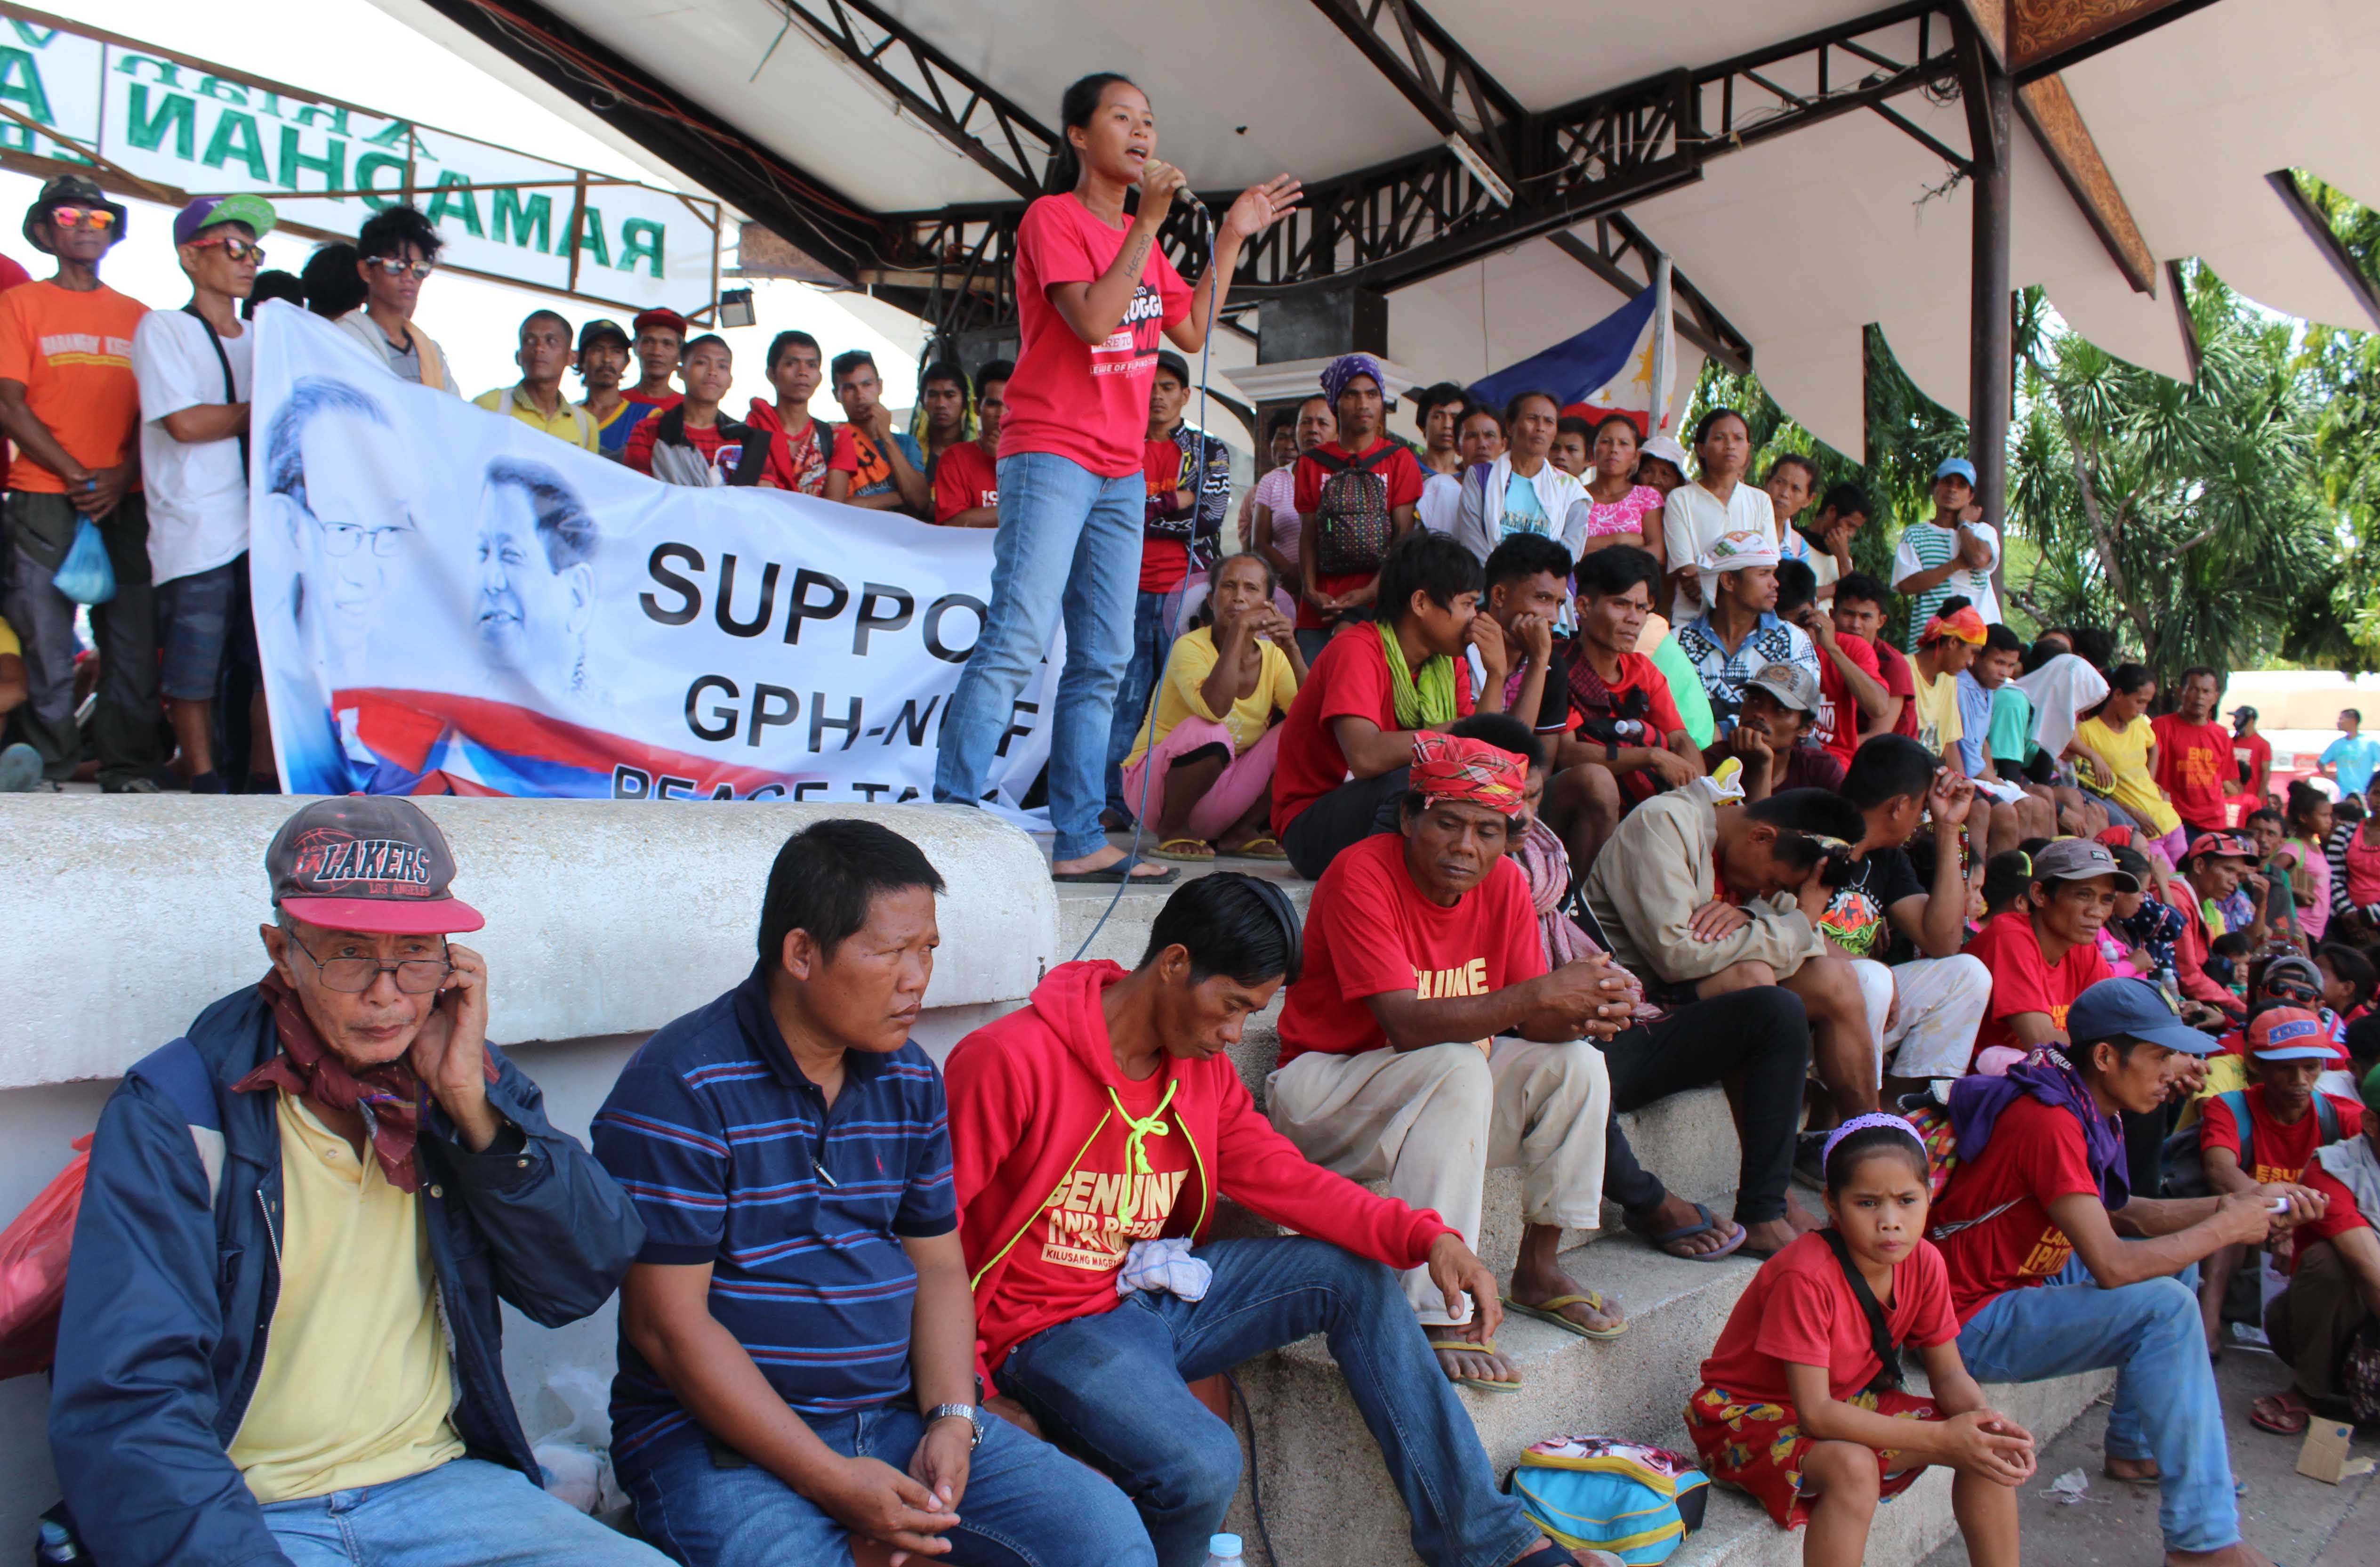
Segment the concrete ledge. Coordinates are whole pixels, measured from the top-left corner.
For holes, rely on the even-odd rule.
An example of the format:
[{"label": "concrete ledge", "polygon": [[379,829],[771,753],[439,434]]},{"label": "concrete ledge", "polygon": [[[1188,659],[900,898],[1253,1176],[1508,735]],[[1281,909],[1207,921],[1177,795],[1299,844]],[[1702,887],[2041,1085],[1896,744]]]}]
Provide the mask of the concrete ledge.
[{"label": "concrete ledge", "polygon": [[[767,871],[783,839],[813,820],[852,816],[880,821],[917,841],[949,883],[940,909],[942,942],[927,1006],[936,1010],[1020,1001],[1057,959],[1058,909],[1043,856],[1030,836],[985,813],[959,807],[636,807],[614,802],[429,797],[419,801],[448,835],[459,864],[456,893],[488,917],[488,929],[469,939],[491,963],[492,1037],[505,1043],[644,1033],[712,998],[748,971]],[[0,961],[0,1089],[111,1076],[180,1031],[204,1005],[263,969],[256,926],[270,917],[262,851],[297,802],[285,797],[167,796],[25,796],[0,797],[0,897],[18,936]]]}]

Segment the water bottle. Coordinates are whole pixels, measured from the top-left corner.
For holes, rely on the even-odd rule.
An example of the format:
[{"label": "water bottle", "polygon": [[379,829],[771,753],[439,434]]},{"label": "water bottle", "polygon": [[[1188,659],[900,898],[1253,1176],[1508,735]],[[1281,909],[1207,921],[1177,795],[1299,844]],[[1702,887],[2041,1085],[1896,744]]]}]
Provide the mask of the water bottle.
[{"label": "water bottle", "polygon": [[1208,1555],[1204,1567],[1242,1567],[1242,1539],[1236,1534],[1217,1534],[1210,1537]]},{"label": "water bottle", "polygon": [[[45,1519],[40,1524],[35,1558],[36,1567],[50,1567],[50,1564],[83,1562],[89,1560],[72,1535],[60,1523]],[[1236,1557],[1236,1540],[1233,1552]]]}]

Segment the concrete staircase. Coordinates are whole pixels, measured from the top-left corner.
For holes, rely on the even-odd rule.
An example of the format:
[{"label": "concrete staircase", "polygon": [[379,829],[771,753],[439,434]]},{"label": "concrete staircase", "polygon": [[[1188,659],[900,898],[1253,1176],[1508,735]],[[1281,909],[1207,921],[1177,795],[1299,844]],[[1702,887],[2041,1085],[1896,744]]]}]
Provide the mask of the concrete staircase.
[{"label": "concrete staircase", "polygon": [[[1460,1392],[1500,1476],[1531,1442],[1564,1433],[1595,1433],[1654,1441],[1691,1455],[1681,1414],[1702,1361],[1758,1265],[1747,1260],[1692,1263],[1656,1253],[1619,1228],[1617,1209],[1607,1206],[1605,1230],[1573,1236],[1562,1261],[1573,1277],[1618,1300],[1633,1326],[1621,1340],[1595,1342],[1529,1319],[1508,1317],[1498,1339],[1526,1383],[1519,1393]],[[1252,1459],[1279,1567],[1378,1567],[1413,1561],[1406,1514],[1326,1347],[1318,1336],[1238,1368],[1255,1437]],[[1738,1148],[1723,1096],[1715,1088],[1674,1097],[1619,1119],[1642,1160],[1673,1190],[1725,1214],[1731,1208]],[[1677,1567],[1791,1567],[1801,1561],[1801,1538],[1779,1529],[1742,1494],[1714,1486],[1705,1524],[1670,1561]],[[1109,913],[1112,888],[1062,889],[1058,954],[1069,958],[1108,915],[1086,955],[1136,963],[1164,893],[1128,890]],[[1913,1563],[1955,1534],[1948,1476],[1936,1471],[1879,1512],[1867,1554],[1872,1562]],[[2113,1384],[2110,1373],[1987,1390],[1989,1398],[2046,1444]],[[1489,1173],[1479,1254],[1500,1275],[1508,1274],[1519,1244],[1517,1172]],[[1258,1104],[1277,1056],[1276,1006],[1249,1026],[1233,1059]],[[1245,1486],[1229,1524],[1244,1534],[1251,1561],[1264,1554]],[[1224,1233],[1272,1233],[1269,1225],[1226,1204],[1217,1221]],[[1282,877],[1301,908],[1311,888]],[[1278,869],[1239,862],[1227,868],[1279,875]]]}]

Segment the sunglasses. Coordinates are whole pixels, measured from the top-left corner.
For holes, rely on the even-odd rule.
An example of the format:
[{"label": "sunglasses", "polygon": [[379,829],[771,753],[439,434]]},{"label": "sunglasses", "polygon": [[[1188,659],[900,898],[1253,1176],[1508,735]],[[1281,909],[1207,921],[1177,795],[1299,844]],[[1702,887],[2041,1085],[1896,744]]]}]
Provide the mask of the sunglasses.
[{"label": "sunglasses", "polygon": [[239,263],[253,259],[261,265],[264,256],[264,249],[261,242],[235,236],[225,236],[216,238],[193,240],[190,248],[202,249],[220,246],[230,261]]},{"label": "sunglasses", "polygon": [[376,269],[388,278],[395,279],[409,274],[417,281],[425,280],[434,271],[435,263],[429,261],[407,261],[396,257],[363,258],[363,265]]},{"label": "sunglasses", "polygon": [[70,206],[55,206],[48,210],[47,219],[54,227],[63,230],[69,230],[79,227],[87,227],[94,232],[103,233],[114,227],[116,222],[116,214],[113,210]]}]

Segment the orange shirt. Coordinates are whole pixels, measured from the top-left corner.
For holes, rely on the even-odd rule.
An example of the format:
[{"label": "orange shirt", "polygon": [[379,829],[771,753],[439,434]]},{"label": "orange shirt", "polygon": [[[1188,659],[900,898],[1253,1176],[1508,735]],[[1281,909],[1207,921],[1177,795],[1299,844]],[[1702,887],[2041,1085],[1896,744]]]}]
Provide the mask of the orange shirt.
[{"label": "orange shirt", "polygon": [[[139,395],[131,360],[131,337],[147,307],[103,285],[91,292],[74,292],[49,281],[34,281],[0,293],[0,377],[25,384],[27,406],[75,460],[91,469],[118,467],[130,453],[140,422]],[[19,450],[7,469],[7,489],[64,494],[64,480]]]}]

